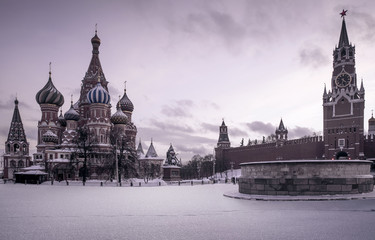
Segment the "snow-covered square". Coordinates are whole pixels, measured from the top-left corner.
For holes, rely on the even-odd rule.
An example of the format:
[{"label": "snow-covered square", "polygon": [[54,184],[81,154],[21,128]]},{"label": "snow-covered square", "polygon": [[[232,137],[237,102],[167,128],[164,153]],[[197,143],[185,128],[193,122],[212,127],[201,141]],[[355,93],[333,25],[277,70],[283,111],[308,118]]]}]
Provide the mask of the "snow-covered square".
[{"label": "snow-covered square", "polygon": [[325,201],[289,201],[285,202],[240,200],[224,197],[222,193],[236,191],[239,186],[231,184],[219,184],[143,187],[111,187],[67,185],[28,185],[7,183],[0,185],[0,239],[39,239],[175,239],[289,239],[349,239],[374,239],[375,231],[373,224],[375,217],[375,200]]}]

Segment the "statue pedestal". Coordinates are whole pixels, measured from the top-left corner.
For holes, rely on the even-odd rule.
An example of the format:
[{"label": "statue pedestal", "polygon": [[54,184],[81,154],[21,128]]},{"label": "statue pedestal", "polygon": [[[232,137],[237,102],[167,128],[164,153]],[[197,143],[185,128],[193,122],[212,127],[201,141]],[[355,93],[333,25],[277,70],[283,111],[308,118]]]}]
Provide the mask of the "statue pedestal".
[{"label": "statue pedestal", "polygon": [[179,181],[181,180],[180,173],[180,167],[173,165],[166,165],[162,167],[163,169],[163,180],[166,181]]}]

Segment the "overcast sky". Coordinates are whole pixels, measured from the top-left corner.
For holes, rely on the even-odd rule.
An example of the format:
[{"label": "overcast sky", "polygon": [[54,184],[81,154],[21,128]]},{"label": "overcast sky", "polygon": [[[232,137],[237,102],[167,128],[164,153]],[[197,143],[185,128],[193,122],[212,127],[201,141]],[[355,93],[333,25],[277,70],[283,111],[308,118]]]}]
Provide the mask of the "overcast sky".
[{"label": "overcast sky", "polygon": [[41,116],[40,108],[35,99],[36,94],[48,81],[49,62],[52,62],[52,78],[56,87],[65,97],[63,112],[69,110],[71,93],[75,101],[79,98],[80,85],[90,62],[92,46],[90,41],[98,23],[98,35],[101,39],[100,58],[114,106],[123,92],[124,81],[127,81],[127,93],[134,105],[133,120],[138,129],[138,142],[141,137],[144,148],[148,147],[152,137],[158,156],[164,156],[171,142],[184,162],[189,160],[193,154],[211,154],[219,136],[219,127],[223,117],[228,127],[232,146],[238,146],[242,138],[254,140],[273,133],[281,118],[289,131],[289,139],[322,132],[323,123],[322,100],[324,84],[329,88],[332,71],[332,52],[338,41],[342,21],[339,14],[343,8],[348,10],[346,20],[349,39],[356,47],[356,67],[358,79],[363,78],[366,93],[365,122],[365,132],[368,127],[367,121],[371,115],[371,109],[375,109],[375,73],[374,62],[375,18],[373,14],[375,2],[370,0],[366,1],[247,1],[171,0],[145,1],[141,0],[127,1],[33,1],[1,0],[0,5],[0,82],[0,144],[6,142],[14,107],[14,100],[17,93],[21,115],[31,150],[36,149],[37,123]]}]

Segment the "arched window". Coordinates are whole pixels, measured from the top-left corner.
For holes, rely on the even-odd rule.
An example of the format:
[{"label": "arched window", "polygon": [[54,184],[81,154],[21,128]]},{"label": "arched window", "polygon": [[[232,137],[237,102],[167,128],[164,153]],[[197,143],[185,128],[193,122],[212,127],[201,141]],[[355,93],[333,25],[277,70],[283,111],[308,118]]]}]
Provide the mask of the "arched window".
[{"label": "arched window", "polygon": [[342,59],[345,58],[346,54],[346,49],[342,49],[341,53],[341,57]]},{"label": "arched window", "polygon": [[11,168],[15,168],[16,166],[16,161],[15,160],[11,160],[10,162],[10,166]]},{"label": "arched window", "polygon": [[23,168],[24,166],[24,162],[21,160],[18,161],[18,166],[19,168]]},{"label": "arched window", "polygon": [[18,144],[14,144],[14,152],[19,152],[19,150],[20,148]]}]

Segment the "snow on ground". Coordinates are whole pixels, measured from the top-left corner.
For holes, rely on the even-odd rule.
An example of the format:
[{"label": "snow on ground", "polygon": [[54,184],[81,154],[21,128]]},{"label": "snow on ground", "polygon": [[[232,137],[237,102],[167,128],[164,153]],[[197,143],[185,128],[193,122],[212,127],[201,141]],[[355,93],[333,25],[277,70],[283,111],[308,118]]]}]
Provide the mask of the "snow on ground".
[{"label": "snow on ground", "polygon": [[0,184],[0,239],[54,240],[67,239],[149,239],[203,239],[207,240],[228,239],[328,239],[332,240],[363,239],[374,239],[375,231],[373,224],[375,217],[375,200],[365,200],[310,202],[273,202],[240,200],[224,197],[223,193],[237,190],[238,186],[233,184],[175,185],[148,187],[125,187],[73,186],[8,184]]}]

